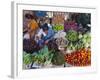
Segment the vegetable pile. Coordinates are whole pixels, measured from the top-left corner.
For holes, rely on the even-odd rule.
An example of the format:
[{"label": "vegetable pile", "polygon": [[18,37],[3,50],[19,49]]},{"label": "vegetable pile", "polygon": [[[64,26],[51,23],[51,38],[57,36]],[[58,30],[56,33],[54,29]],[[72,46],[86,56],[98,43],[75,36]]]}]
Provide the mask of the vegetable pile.
[{"label": "vegetable pile", "polygon": [[64,26],[59,24],[55,24],[57,25],[54,25],[53,30],[56,31],[64,30]]},{"label": "vegetable pile", "polygon": [[54,55],[50,53],[52,52],[48,51],[48,47],[47,46],[43,46],[45,47],[43,48],[36,53],[35,52],[32,58],[34,63],[35,62],[39,64],[43,64],[46,65],[50,64],[53,56]]},{"label": "vegetable pile", "polygon": [[25,69],[43,68],[50,67],[57,67],[61,66],[65,67],[70,65],[71,66],[90,66],[91,64],[91,14],[87,13],[77,13],[67,12],[43,11],[31,11],[32,13],[31,15],[35,16],[34,19],[32,17],[32,21],[34,20],[39,27],[35,30],[31,30],[27,27],[33,27],[30,25],[26,25],[29,24],[29,20],[24,16],[26,20],[22,20],[28,23],[22,26],[26,27],[25,28],[23,34],[23,62]]},{"label": "vegetable pile", "polygon": [[64,31],[68,31],[68,30],[72,29],[76,31],[78,30],[78,26],[77,23],[76,23],[73,21],[65,21],[64,26]]},{"label": "vegetable pile", "polygon": [[74,30],[70,29],[66,34],[66,38],[70,41],[77,41],[78,39],[78,33]]},{"label": "vegetable pile", "polygon": [[77,51],[76,51],[70,54],[66,54],[65,57],[65,59],[67,63],[72,65],[73,66],[86,66],[91,65],[91,51],[88,49],[82,49]]},{"label": "vegetable pile", "polygon": [[53,24],[64,24],[64,14],[62,13],[63,14],[55,12],[54,12],[52,20]]},{"label": "vegetable pile", "polygon": [[23,60],[25,65],[26,63],[26,65],[31,63],[32,62],[32,58],[31,54],[29,54],[25,52],[23,54]]}]

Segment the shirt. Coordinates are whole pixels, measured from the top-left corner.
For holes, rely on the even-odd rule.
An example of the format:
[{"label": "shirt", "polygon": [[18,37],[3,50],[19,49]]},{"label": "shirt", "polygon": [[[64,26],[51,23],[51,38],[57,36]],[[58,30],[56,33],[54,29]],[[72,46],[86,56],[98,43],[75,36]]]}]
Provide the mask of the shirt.
[{"label": "shirt", "polygon": [[35,20],[31,20],[28,24],[28,28],[29,28],[33,31],[37,29],[38,28],[38,24]]}]

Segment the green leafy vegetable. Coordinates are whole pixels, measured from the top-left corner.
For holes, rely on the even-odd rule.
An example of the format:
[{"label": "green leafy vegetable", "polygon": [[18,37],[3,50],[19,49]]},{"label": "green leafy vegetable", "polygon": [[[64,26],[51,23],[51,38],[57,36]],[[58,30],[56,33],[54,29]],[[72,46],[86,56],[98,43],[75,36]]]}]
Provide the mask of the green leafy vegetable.
[{"label": "green leafy vegetable", "polygon": [[43,46],[45,47],[38,51],[38,52],[35,56],[34,54],[33,61],[34,62],[38,62],[40,65],[42,63],[46,65],[46,64],[50,64],[53,56],[54,55],[49,52],[51,51],[48,51],[48,47],[47,46]]},{"label": "green leafy vegetable", "polygon": [[74,42],[73,41],[69,41],[69,42],[66,48],[69,50],[74,51],[84,48],[89,48],[90,47],[91,39],[90,33],[89,32],[82,35],[81,32],[78,37],[78,41]]},{"label": "green leafy vegetable", "polygon": [[32,62],[32,55],[28,53],[24,52],[23,55],[23,60],[24,64],[28,65],[29,64]]},{"label": "green leafy vegetable", "polygon": [[70,41],[77,41],[78,39],[78,33],[74,30],[70,29],[72,30],[69,30],[66,34],[66,38]]},{"label": "green leafy vegetable", "polygon": [[64,30],[64,26],[59,24],[55,24],[57,25],[53,26],[53,30],[56,31]]},{"label": "green leafy vegetable", "polygon": [[89,32],[87,33],[85,33],[82,38],[81,40],[83,43],[85,48],[86,47],[90,47],[91,41],[91,37]]}]

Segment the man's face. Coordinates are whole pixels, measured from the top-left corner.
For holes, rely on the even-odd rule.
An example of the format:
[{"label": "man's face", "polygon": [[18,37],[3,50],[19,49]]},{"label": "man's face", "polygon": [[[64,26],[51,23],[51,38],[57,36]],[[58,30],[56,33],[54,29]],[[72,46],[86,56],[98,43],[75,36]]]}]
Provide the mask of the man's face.
[{"label": "man's face", "polygon": [[30,19],[26,19],[27,22],[30,22],[32,20]]},{"label": "man's face", "polygon": [[43,31],[46,33],[44,34],[48,34],[48,30]]},{"label": "man's face", "polygon": [[50,23],[49,19],[47,19],[46,18],[45,23]]}]

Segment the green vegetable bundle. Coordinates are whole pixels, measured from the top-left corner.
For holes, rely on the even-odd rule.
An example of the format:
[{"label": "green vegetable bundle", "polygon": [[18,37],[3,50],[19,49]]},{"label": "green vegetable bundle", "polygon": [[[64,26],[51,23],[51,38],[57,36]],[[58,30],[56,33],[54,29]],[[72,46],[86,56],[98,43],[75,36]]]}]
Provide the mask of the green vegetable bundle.
[{"label": "green vegetable bundle", "polygon": [[91,41],[91,36],[89,32],[87,33],[85,33],[81,39],[82,43],[84,44],[84,47],[90,47]]},{"label": "green vegetable bundle", "polygon": [[32,61],[32,55],[28,53],[24,52],[23,55],[23,61],[25,65],[27,65],[31,63]]},{"label": "green vegetable bundle", "polygon": [[73,51],[74,51],[84,48],[89,48],[90,46],[91,41],[91,37],[90,32],[84,34],[83,35],[80,33],[79,32],[78,41],[73,42],[72,40],[70,41],[69,42],[67,46],[67,49]]},{"label": "green vegetable bundle", "polygon": [[59,24],[57,24],[53,26],[53,30],[56,31],[64,30],[64,26]]},{"label": "green vegetable bundle", "polygon": [[33,62],[37,62],[38,64],[42,64],[41,63],[46,65],[51,63],[51,62],[53,55],[53,53],[52,55],[50,51],[49,51],[47,46],[43,46],[45,47],[43,48],[36,53],[37,54],[33,56]]}]

